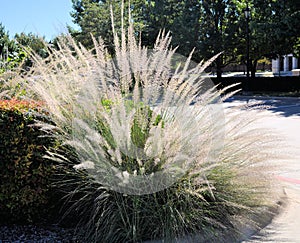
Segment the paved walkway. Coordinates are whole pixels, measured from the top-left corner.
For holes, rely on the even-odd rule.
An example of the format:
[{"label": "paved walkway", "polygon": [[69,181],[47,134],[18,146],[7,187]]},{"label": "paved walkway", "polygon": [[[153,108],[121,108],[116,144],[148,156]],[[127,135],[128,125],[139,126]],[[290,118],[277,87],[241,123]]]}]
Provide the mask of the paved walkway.
[{"label": "paved walkway", "polygon": [[[291,159],[284,162],[284,164],[276,174],[277,179],[282,182],[286,195],[286,201],[281,213],[275,217],[271,223],[257,234],[243,243],[253,243],[263,242],[276,243],[300,243],[300,98],[267,98],[269,99],[261,98],[265,103],[269,105],[274,105],[274,107],[269,109],[270,116],[265,120],[264,125],[273,129],[285,136],[290,150]],[[250,98],[240,98],[239,98],[243,103]],[[250,102],[256,100],[251,97]],[[237,99],[236,102],[240,102]]]}]

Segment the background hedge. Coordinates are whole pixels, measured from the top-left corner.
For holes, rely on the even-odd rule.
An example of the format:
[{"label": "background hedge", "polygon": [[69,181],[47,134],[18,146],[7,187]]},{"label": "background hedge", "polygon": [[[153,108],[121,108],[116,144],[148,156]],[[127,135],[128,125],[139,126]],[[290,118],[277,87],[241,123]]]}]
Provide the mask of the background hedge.
[{"label": "background hedge", "polygon": [[37,112],[41,110],[40,105],[35,102],[23,101],[12,99],[14,100],[0,100],[0,223],[29,222],[40,220],[41,214],[46,213],[48,197],[47,193],[49,189],[49,178],[53,170],[53,165],[50,161],[43,158],[46,150],[53,142],[50,137],[44,136],[43,132],[33,125],[36,118],[41,119]]},{"label": "background hedge", "polygon": [[210,78],[215,85],[219,85],[219,88],[224,88],[230,85],[239,83],[239,85],[231,89],[231,91],[238,89],[242,89],[242,91],[259,92],[300,92],[300,76],[278,76],[274,77],[252,77],[248,79],[245,77],[230,77],[214,78]]}]

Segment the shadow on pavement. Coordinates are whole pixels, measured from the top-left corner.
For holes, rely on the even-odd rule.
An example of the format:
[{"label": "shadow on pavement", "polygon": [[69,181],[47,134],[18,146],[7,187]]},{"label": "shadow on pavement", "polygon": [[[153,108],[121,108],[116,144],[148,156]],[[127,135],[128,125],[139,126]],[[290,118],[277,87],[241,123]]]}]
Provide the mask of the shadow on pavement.
[{"label": "shadow on pavement", "polygon": [[280,115],[285,117],[296,116],[300,116],[300,98],[296,97],[277,97],[247,96],[235,96],[230,98],[225,102],[233,102],[237,101],[246,102],[250,104],[253,103],[258,102],[262,102],[262,105],[270,106],[269,110]]}]

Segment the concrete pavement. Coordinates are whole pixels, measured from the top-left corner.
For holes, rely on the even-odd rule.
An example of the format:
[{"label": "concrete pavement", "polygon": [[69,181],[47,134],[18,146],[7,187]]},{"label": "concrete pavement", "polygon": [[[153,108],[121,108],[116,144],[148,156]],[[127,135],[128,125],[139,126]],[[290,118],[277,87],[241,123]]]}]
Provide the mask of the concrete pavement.
[{"label": "concrete pavement", "polygon": [[229,101],[231,102],[226,102],[224,106],[229,106],[248,102],[248,103],[260,101],[267,105],[273,105],[266,111],[270,114],[263,123],[263,125],[274,130],[286,138],[287,141],[291,159],[283,161],[283,166],[280,167],[280,170],[275,172],[277,179],[281,181],[286,194],[286,198],[280,214],[275,217],[270,224],[263,229],[257,234],[253,236],[248,240],[242,242],[247,243],[257,243],[261,242],[278,243],[300,243],[300,98],[286,98],[272,97],[268,98],[260,97],[235,97]]}]

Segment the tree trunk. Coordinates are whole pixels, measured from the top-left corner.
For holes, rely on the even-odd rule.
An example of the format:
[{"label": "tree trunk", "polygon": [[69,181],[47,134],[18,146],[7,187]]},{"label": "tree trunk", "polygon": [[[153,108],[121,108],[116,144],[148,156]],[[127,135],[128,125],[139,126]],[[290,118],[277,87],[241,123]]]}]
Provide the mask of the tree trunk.
[{"label": "tree trunk", "polygon": [[251,77],[254,78],[255,76],[257,65],[257,61],[259,60],[253,60],[255,61],[249,63],[251,63],[250,71],[251,69]]},{"label": "tree trunk", "polygon": [[219,80],[222,76],[222,69],[221,71],[218,67],[217,70],[217,77]]},{"label": "tree trunk", "polygon": [[216,60],[216,69],[217,77],[219,80],[222,76],[222,61],[221,54]]}]

